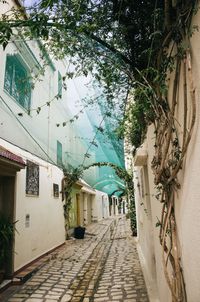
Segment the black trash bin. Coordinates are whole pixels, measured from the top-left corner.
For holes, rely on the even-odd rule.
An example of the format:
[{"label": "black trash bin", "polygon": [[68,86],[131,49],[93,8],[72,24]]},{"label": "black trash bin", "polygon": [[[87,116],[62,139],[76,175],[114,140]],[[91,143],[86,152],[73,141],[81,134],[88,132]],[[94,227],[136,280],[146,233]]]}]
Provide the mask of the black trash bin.
[{"label": "black trash bin", "polygon": [[84,239],[85,231],[85,227],[77,226],[79,227],[75,227],[74,230],[74,238],[79,239]]}]

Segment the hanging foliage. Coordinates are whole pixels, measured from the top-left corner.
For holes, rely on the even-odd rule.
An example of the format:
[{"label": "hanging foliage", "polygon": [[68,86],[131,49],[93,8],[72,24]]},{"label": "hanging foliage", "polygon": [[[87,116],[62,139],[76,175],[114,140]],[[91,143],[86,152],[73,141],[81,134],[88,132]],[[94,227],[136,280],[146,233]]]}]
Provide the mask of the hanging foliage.
[{"label": "hanging foliage", "polygon": [[[195,0],[157,0],[153,1],[105,0],[96,1],[92,0],[72,0],[66,1],[42,0],[33,7],[27,7],[27,16],[24,9],[19,7],[10,11],[7,15],[3,13],[0,23],[0,42],[5,49],[10,40],[16,38],[19,32],[22,37],[34,39],[39,37],[44,40],[44,48],[59,59],[70,56],[77,75],[81,73],[87,76],[89,72],[103,86],[107,99],[109,108],[114,108],[114,98],[124,105],[126,93],[130,88],[134,90],[134,101],[129,108],[130,112],[125,119],[119,130],[120,134],[125,133],[136,148],[140,145],[145,137],[149,124],[153,123],[155,127],[155,153],[152,163],[152,167],[155,177],[155,183],[159,191],[159,200],[163,206],[159,222],[160,232],[160,241],[162,250],[164,270],[167,282],[171,291],[173,302],[187,302],[184,279],[178,243],[175,210],[175,192],[179,189],[178,174],[183,164],[191,138],[196,116],[196,107],[195,90],[193,82],[190,42],[190,37],[198,27],[191,27],[191,18],[197,10]],[[180,136],[179,125],[176,119],[176,110],[179,104],[178,94],[181,74],[184,81],[183,104],[184,110],[182,135]],[[172,98],[169,98],[167,79],[174,74],[174,78]],[[131,180],[127,178],[132,196]],[[103,133],[104,129],[100,125],[98,131]],[[123,172],[116,168],[117,174]],[[191,110],[186,109],[191,105]],[[127,130],[127,118],[129,126]],[[133,218],[133,228],[135,223]]]},{"label": "hanging foliage", "polygon": [[[190,21],[194,12],[194,2],[180,1],[172,6],[171,1],[166,1],[165,12],[165,24],[166,34],[163,40],[161,49],[157,54],[154,68],[150,66],[146,69],[138,72],[137,80],[134,84],[134,103],[129,109],[129,137],[135,147],[139,147],[143,141],[149,124],[154,124],[155,132],[155,152],[152,163],[152,168],[154,175],[154,181],[158,191],[157,198],[162,205],[162,210],[160,219],[157,224],[160,229],[159,238],[162,249],[162,259],[165,277],[171,292],[173,302],[183,302],[187,301],[187,296],[184,278],[184,273],[182,268],[175,212],[175,195],[180,186],[178,179],[178,173],[182,168],[191,138],[196,118],[196,93],[193,80],[190,42],[191,32]],[[183,116],[180,122],[177,119],[177,108],[180,107],[180,95],[182,92],[183,98]],[[182,76],[183,80],[183,87],[181,92],[180,80]],[[172,8],[176,18],[172,19]],[[169,91],[172,87],[172,92],[170,97]],[[173,80],[167,81],[168,78]]]}]

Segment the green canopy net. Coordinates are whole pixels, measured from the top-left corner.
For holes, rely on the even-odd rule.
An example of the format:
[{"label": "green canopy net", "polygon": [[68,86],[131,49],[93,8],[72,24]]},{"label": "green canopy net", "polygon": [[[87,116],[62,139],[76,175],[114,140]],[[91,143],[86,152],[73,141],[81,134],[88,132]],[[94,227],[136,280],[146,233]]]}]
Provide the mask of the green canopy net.
[{"label": "green canopy net", "polygon": [[[123,119],[123,111],[120,106],[121,105],[119,100],[115,100],[114,106],[109,107],[106,97],[100,90],[93,87],[88,88],[87,84],[80,82],[80,79],[73,79],[71,82],[71,93],[74,93],[74,89],[76,90],[78,98],[70,107],[72,114],[79,112],[79,116],[76,116],[75,131],[76,134],[74,138],[76,142],[76,152],[70,156],[69,154],[65,164],[69,167],[71,166],[76,167],[81,165],[86,166],[99,162],[107,162],[112,163],[120,167],[124,167],[124,154],[123,141],[117,137],[116,130],[121,119]],[[114,194],[118,196],[122,194],[125,188],[123,180],[118,178],[113,168],[106,166],[101,167],[92,167],[84,172],[83,176],[84,180],[94,188],[110,195]],[[69,89],[69,96],[70,94],[70,87]]]}]

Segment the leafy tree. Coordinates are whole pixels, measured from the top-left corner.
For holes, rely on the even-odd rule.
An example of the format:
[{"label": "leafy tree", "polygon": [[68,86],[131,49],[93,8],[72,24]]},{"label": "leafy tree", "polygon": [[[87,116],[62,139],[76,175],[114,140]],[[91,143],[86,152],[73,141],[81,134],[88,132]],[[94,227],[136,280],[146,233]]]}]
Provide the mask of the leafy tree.
[{"label": "leafy tree", "polygon": [[[100,84],[106,94],[110,111],[116,102],[121,103],[122,112],[126,104],[127,91],[132,87],[137,90],[141,90],[137,82],[144,82],[141,71],[156,90],[156,85],[160,85],[160,81],[152,83],[156,75],[148,70],[160,70],[164,75],[169,64],[165,50],[171,41],[179,42],[183,35],[186,23],[190,23],[187,12],[193,8],[196,1],[182,0],[153,0],[142,1],[136,0],[43,0],[35,2],[35,5],[23,7],[15,6],[1,16],[0,25],[0,42],[5,48],[10,39],[14,39],[20,36],[24,39],[42,39],[44,48],[55,57],[59,59],[68,56],[72,65],[74,65],[73,72],[66,71],[66,78],[81,74],[88,75],[89,72]],[[134,125],[142,122],[144,126],[136,131],[136,144],[133,136],[132,142],[137,145],[141,142],[147,124],[153,120],[145,112],[150,106],[141,104],[137,107],[137,116],[133,122]],[[4,4],[7,8],[7,3],[3,0]]]},{"label": "leafy tree", "polygon": [[161,29],[163,25],[161,21],[163,6],[163,1],[152,1],[90,0],[71,0],[67,1],[43,0],[33,6],[24,8],[22,7],[13,8],[8,12],[2,15],[0,25],[0,42],[5,48],[11,37],[20,35],[25,38],[30,38],[34,39],[41,38],[46,49],[58,58],[64,58],[66,55],[71,57],[71,61],[76,67],[76,73],[82,73],[86,75],[90,72],[98,80],[103,84],[106,89],[108,97],[118,96],[125,86],[126,90],[128,83],[132,82],[136,67],[140,70],[147,67],[149,56],[148,50],[152,45],[152,37],[157,50],[160,45],[157,38],[159,34],[152,36],[152,33]]},{"label": "leafy tree", "polygon": [[[167,0],[141,1],[135,0],[42,0],[35,2],[35,5],[25,7],[15,6],[5,13],[1,15],[0,28],[0,42],[5,48],[11,37],[20,35],[25,38],[41,38],[44,42],[44,47],[58,58],[62,58],[69,55],[73,64],[75,64],[77,73],[81,72],[86,75],[90,72],[100,81],[104,84],[111,96],[114,91],[116,96],[129,79],[132,84],[137,76],[137,70],[141,71],[150,66],[155,67],[158,52],[163,44],[167,46],[168,41],[180,39],[181,31],[184,27],[185,23],[185,15],[182,13],[183,9],[188,9],[195,4],[196,1],[182,0],[177,1]],[[7,8],[7,2],[2,0],[4,4]]]}]

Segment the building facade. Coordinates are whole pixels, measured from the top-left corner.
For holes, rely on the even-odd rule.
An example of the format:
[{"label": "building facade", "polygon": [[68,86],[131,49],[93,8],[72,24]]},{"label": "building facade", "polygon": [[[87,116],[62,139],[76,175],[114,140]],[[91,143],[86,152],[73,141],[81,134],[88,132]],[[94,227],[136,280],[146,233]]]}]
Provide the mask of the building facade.
[{"label": "building facade", "polygon": [[[16,232],[6,271],[6,275],[12,275],[34,260],[64,243],[65,239],[63,204],[61,197],[61,182],[64,176],[62,168],[69,169],[78,166],[82,162],[88,146],[84,141],[75,139],[79,133],[77,128],[72,121],[73,115],[70,110],[70,103],[76,101],[76,92],[71,100],[64,87],[63,79],[67,66],[65,61],[53,62],[43,49],[41,43],[37,41],[26,42],[19,39],[8,44],[6,50],[0,49],[0,61],[1,65],[0,80],[0,190],[0,213],[12,222],[16,222]],[[87,183],[83,182],[74,188],[70,213],[71,228],[80,225],[86,225],[102,218],[98,204],[95,199],[96,193]],[[90,174],[93,179],[97,176],[97,169],[91,169]],[[94,155],[90,160],[94,160]]]}]

